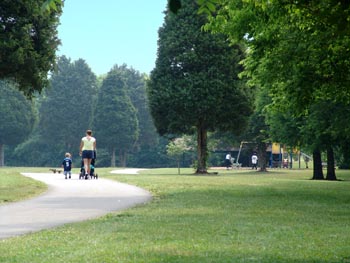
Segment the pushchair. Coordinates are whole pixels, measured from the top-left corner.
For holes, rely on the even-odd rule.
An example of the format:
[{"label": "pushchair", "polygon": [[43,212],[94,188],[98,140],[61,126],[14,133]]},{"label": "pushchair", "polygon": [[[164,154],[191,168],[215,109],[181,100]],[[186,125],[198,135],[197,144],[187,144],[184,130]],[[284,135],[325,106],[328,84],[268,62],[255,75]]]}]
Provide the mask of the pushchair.
[{"label": "pushchair", "polygon": [[81,167],[79,175],[79,179],[83,179],[87,180],[90,176],[90,179],[98,179],[98,175],[99,174],[95,173],[95,162],[96,154],[94,154],[94,158],[92,160],[91,158],[90,173],[89,175],[86,175],[86,173],[83,160],[81,162]]}]

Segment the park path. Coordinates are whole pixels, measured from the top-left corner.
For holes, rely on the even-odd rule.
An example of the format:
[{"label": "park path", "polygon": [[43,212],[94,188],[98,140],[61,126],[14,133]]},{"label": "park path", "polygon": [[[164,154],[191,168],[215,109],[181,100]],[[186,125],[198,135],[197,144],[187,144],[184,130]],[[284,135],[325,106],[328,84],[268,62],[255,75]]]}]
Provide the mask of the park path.
[{"label": "park path", "polygon": [[[100,178],[97,180],[79,180],[78,174],[73,174],[71,179],[65,180],[63,174],[43,173],[23,173],[23,175],[43,182],[48,185],[48,191],[37,197],[28,200],[12,203],[5,205],[0,205],[0,239],[7,238],[54,227],[68,223],[81,221],[101,216],[113,211],[119,211],[136,205],[145,203],[151,200],[151,194],[143,189],[130,185],[111,180]],[[115,170],[113,173],[137,173],[138,169]]]}]

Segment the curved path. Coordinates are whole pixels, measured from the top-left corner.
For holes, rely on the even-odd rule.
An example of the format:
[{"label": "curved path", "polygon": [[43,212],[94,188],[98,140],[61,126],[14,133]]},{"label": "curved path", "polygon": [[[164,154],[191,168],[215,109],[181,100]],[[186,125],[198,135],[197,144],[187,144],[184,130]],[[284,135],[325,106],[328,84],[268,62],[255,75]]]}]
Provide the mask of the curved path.
[{"label": "curved path", "polygon": [[[0,206],[0,239],[11,237],[58,226],[66,223],[75,222],[98,217],[113,211],[118,211],[140,204],[147,202],[151,199],[151,194],[140,188],[119,182],[101,178],[97,180],[79,180],[77,174],[73,174],[71,180],[65,180],[63,174],[43,173],[22,173],[24,175],[43,182],[48,185],[48,191],[41,195],[35,198],[23,201]],[[118,172],[130,172],[128,170],[118,170]],[[133,170],[134,174],[138,170]]]}]

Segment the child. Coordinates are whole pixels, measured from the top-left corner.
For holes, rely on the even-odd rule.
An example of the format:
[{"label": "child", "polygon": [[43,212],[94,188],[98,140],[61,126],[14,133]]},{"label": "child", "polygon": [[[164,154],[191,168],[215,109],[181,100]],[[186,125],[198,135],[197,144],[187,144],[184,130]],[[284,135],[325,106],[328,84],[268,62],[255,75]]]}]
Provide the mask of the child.
[{"label": "child", "polygon": [[62,168],[63,166],[64,170],[65,179],[67,179],[67,175],[69,175],[69,179],[71,179],[71,171],[72,165],[71,154],[66,152],[65,157],[62,163]]},{"label": "child", "polygon": [[257,167],[258,157],[255,152],[254,152],[251,158],[252,165],[252,169],[256,169],[257,171]]}]

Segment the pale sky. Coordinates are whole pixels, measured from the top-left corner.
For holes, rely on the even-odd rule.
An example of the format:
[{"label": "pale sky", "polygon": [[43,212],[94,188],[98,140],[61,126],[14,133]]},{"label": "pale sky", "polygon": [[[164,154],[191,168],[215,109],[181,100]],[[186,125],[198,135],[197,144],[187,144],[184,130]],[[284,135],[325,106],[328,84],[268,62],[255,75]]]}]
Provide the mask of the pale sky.
[{"label": "pale sky", "polygon": [[65,0],[63,13],[60,19],[61,24],[58,28],[58,35],[62,42],[57,55],[64,55],[74,60],[81,58],[85,60],[95,74],[99,75],[107,73],[116,64],[121,65],[124,63],[138,71],[149,74],[154,67],[155,63],[157,50],[158,30],[163,23],[167,0],[87,0]]}]

